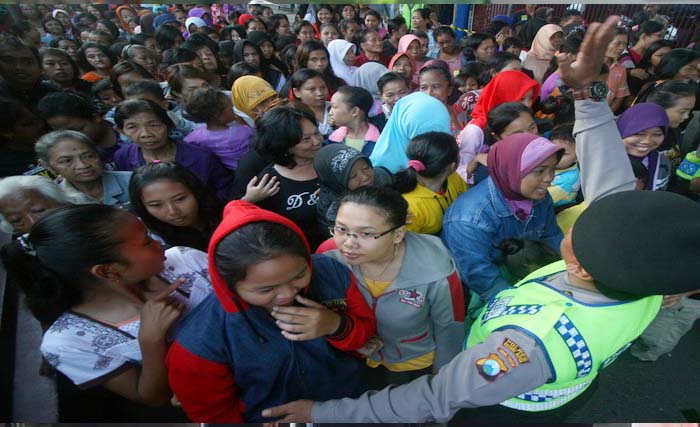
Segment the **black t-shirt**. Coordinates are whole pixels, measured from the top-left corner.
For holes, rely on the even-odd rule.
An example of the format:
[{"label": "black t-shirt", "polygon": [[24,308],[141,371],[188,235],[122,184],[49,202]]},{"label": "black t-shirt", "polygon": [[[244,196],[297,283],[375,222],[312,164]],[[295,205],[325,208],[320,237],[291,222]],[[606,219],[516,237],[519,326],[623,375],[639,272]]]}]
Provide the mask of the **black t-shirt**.
[{"label": "black t-shirt", "polygon": [[280,184],[280,191],[275,195],[258,203],[260,207],[277,213],[295,222],[302,230],[306,236],[313,251],[325,239],[320,232],[317,216],[316,204],[319,196],[316,192],[319,188],[319,183],[317,178],[305,181],[298,181],[283,177],[270,164],[258,174],[259,179],[266,173],[276,177]]}]

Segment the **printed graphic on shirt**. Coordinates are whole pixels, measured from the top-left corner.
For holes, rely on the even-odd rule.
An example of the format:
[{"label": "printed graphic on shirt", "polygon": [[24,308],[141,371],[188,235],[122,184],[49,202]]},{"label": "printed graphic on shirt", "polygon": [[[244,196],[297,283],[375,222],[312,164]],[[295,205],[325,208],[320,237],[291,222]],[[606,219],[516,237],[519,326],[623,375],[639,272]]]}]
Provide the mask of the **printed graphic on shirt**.
[{"label": "printed graphic on shirt", "polygon": [[411,306],[415,308],[421,308],[424,302],[424,295],[420,292],[414,289],[410,290],[401,289],[398,292],[400,302]]},{"label": "printed graphic on shirt", "polygon": [[509,369],[506,364],[500,356],[494,353],[491,353],[487,356],[479,359],[475,362],[477,370],[482,377],[488,381],[493,381],[500,376],[509,371]]},{"label": "printed graphic on shirt", "polygon": [[302,207],[306,204],[308,206],[315,206],[318,200],[318,196],[316,193],[306,192],[302,192],[304,193],[290,195],[287,199],[287,203],[286,210],[288,211],[297,209]]}]

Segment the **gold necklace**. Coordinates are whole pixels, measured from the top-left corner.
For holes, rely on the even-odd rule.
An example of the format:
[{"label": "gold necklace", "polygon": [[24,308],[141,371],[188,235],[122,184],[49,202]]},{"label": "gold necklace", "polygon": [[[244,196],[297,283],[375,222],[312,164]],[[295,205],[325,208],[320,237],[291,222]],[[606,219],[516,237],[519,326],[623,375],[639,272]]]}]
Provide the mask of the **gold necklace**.
[{"label": "gold necklace", "polygon": [[[394,247],[394,254],[392,258],[386,265],[379,275],[374,277],[378,278],[376,279],[381,279],[388,269],[393,263],[397,257],[398,251],[400,244],[401,243],[397,243]],[[368,276],[363,270],[361,266],[361,270],[363,274],[363,275]],[[376,280],[379,281],[381,280]]]}]

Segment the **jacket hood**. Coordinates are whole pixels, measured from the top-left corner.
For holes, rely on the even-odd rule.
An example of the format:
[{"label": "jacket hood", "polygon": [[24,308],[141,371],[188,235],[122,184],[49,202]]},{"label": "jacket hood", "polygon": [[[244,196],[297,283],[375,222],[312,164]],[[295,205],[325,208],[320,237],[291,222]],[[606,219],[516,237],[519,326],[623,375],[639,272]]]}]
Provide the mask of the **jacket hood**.
[{"label": "jacket hood", "polygon": [[263,209],[253,204],[238,200],[228,203],[224,209],[222,221],[213,234],[208,247],[208,265],[213,288],[225,312],[232,313],[239,311],[234,299],[235,297],[242,309],[248,309],[248,305],[232,291],[217,269],[215,262],[215,255],[218,244],[227,236],[236,230],[248,224],[259,222],[270,222],[280,224],[293,230],[302,240],[310,254],[310,248],[307,240],[299,227],[288,219],[277,214]]}]

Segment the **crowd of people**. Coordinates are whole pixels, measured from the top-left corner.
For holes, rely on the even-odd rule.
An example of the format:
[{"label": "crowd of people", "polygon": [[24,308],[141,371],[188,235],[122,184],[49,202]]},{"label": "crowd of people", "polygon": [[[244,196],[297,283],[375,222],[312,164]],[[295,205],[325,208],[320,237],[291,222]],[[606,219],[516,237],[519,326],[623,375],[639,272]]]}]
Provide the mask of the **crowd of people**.
[{"label": "crowd of people", "polygon": [[668,22],[652,4],[629,21],[586,22],[576,8],[554,17],[552,8],[531,6],[510,16],[500,15],[462,40],[431,8],[420,5],[302,5],[294,20],[266,5],[77,5],[19,4],[0,7],[0,227],[14,238],[0,253],[9,277],[44,330],[40,353],[57,374],[83,389],[101,387],[138,405],[182,408],[181,418],[201,422],[317,421],[322,422],[443,422],[451,419],[560,421],[595,392],[597,374],[630,346],[633,356],[649,362],[671,351],[700,315],[696,269],[700,231],[700,125],[700,42],[683,47],[666,38]]}]

